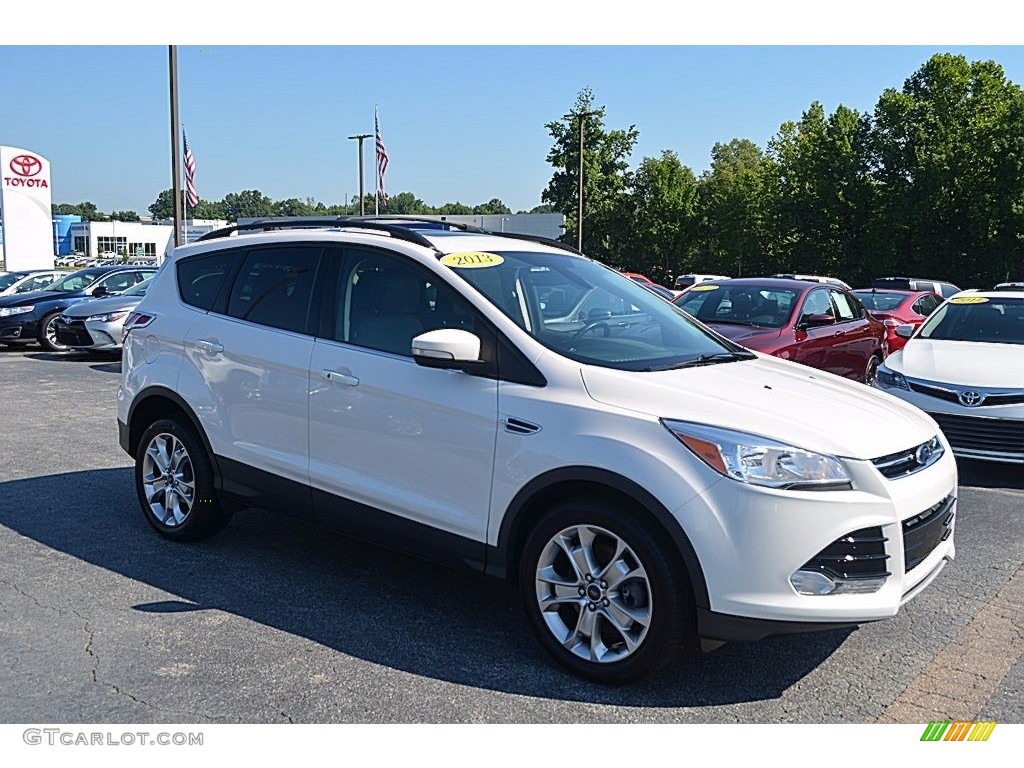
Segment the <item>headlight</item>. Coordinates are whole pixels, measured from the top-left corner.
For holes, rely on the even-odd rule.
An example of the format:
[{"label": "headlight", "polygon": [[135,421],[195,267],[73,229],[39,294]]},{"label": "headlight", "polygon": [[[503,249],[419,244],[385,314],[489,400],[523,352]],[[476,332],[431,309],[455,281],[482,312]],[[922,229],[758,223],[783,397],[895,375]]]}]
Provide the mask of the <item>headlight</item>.
[{"label": "headlight", "polygon": [[897,388],[909,391],[909,387],[903,375],[890,369],[884,363],[877,369],[876,380],[879,386],[886,389]]},{"label": "headlight", "polygon": [[129,313],[127,310],[90,316],[86,318],[87,321],[106,322],[113,322],[117,320],[125,318]]},{"label": "headlight", "polygon": [[0,309],[0,317],[4,317],[26,313],[30,312],[34,309],[34,305],[30,305],[28,306],[4,307]]},{"label": "headlight", "polygon": [[844,490],[851,487],[851,480],[842,463],[835,457],[809,451],[755,435],[695,423],[667,420],[662,420],[663,424],[688,448],[713,469],[726,476],[738,481],[755,485],[780,489]]}]

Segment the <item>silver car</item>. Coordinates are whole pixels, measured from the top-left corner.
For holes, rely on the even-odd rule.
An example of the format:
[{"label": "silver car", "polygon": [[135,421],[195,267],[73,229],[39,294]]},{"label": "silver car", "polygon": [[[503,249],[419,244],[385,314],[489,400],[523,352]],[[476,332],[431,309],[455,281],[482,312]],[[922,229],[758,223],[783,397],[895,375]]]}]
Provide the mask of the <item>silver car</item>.
[{"label": "silver car", "polygon": [[107,298],[94,299],[76,304],[66,309],[56,321],[57,341],[71,349],[91,351],[119,351],[122,346],[122,332],[125,319],[143,299],[152,277],[137,284],[120,294]]}]

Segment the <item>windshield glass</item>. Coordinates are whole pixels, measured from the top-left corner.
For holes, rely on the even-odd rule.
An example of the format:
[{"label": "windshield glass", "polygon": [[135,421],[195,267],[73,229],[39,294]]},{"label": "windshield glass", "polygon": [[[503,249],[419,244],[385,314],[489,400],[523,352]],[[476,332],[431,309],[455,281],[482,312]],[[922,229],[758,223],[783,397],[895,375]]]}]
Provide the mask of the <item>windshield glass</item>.
[{"label": "windshield glass", "polygon": [[103,270],[96,271],[92,270],[82,270],[71,274],[57,282],[46,287],[46,291],[63,292],[75,292],[83,290],[100,276],[105,273]]},{"label": "windshield glass", "polygon": [[705,283],[696,285],[676,300],[676,305],[702,322],[747,325],[771,328],[780,328],[787,325],[798,297],[798,291],[789,289],[764,287],[755,285],[720,285]]},{"label": "windshield glass", "polygon": [[1024,298],[994,298],[979,296],[960,296],[950,300],[933,313],[921,329],[920,338],[995,343],[1024,344]]},{"label": "windshield glass", "polygon": [[907,294],[881,293],[870,291],[855,291],[854,294],[858,297],[868,310],[875,311],[890,311],[894,310],[907,298]]},{"label": "windshield glass", "polygon": [[754,357],[751,353],[725,340],[721,340],[691,320],[685,313],[613,270],[587,259],[566,254],[503,251],[489,254],[449,254],[440,260],[472,285],[508,317],[545,346],[575,361],[623,370],[644,371],[723,362]]},{"label": "windshield glass", "polygon": [[24,277],[24,274],[12,273],[7,273],[9,274],[0,275],[0,291],[4,290],[12,286],[16,282]]}]

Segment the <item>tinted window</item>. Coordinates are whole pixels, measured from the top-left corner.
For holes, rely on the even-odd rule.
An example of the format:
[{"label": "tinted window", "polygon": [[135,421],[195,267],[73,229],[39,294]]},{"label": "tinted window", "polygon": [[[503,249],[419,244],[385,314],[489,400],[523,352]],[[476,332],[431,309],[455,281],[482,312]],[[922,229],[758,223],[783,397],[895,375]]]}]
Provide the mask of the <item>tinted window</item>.
[{"label": "tinted window", "polygon": [[798,292],[788,289],[769,288],[753,285],[713,285],[704,284],[696,286],[679,298],[675,304],[704,323],[744,324],[765,327],[783,327],[788,321]]},{"label": "tinted window", "polygon": [[227,312],[231,316],[263,325],[301,333],[306,333],[316,270],[320,259],[321,248],[316,246],[280,246],[249,251],[232,286]]},{"label": "tinted window", "polygon": [[236,251],[224,250],[201,256],[185,258],[177,263],[177,277],[180,297],[185,303],[208,311],[212,308],[224,281],[225,276],[237,255]]},{"label": "tinted window", "polygon": [[815,315],[834,315],[827,290],[815,290],[810,293],[805,301],[802,311],[802,316]]},{"label": "tinted window", "polygon": [[117,273],[101,280],[99,284],[106,289],[109,294],[121,293],[136,283],[138,274],[134,272],[126,272],[122,273]]},{"label": "tinted window", "polygon": [[0,275],[0,290],[5,290],[24,277],[22,274],[14,273],[9,273],[5,275]]},{"label": "tinted window", "polygon": [[473,332],[477,329],[475,314],[470,305],[450,287],[439,280],[427,270],[398,256],[373,252],[349,251],[339,279],[338,308],[333,335],[335,340],[390,353],[411,356],[411,339],[427,331],[443,328],[457,328]]},{"label": "tinted window", "polygon": [[965,296],[946,303],[930,316],[922,327],[919,337],[927,339],[1019,344],[1024,344],[1024,300],[1013,298],[1000,299],[977,296]]},{"label": "tinted window", "polygon": [[919,298],[912,306],[912,310],[918,314],[926,316],[931,314],[939,304],[941,300],[936,296],[930,295]]},{"label": "tinted window", "polygon": [[885,312],[894,310],[906,299],[906,294],[876,292],[872,291],[857,291],[854,295],[862,301],[867,308],[873,311],[878,311]]}]

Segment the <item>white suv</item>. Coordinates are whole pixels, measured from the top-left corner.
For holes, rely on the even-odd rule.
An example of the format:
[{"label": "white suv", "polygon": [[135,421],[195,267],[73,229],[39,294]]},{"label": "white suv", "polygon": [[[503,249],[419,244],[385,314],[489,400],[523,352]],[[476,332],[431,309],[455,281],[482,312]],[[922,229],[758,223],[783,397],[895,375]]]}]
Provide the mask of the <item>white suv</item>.
[{"label": "white suv", "polygon": [[[218,231],[174,252],[127,323],[118,414],[121,445],[135,458],[138,495],[148,522],[168,539],[193,540],[223,529],[233,511],[252,505],[273,508],[438,561],[517,581],[538,640],[563,664],[590,679],[619,684],[652,672],[697,637],[706,647],[773,634],[852,625],[892,616],[952,559],[957,477],[952,453],[932,418],[895,398],[828,374],[743,349],[626,278],[554,241],[371,220],[258,222]],[[567,317],[564,306],[587,308]]]}]

